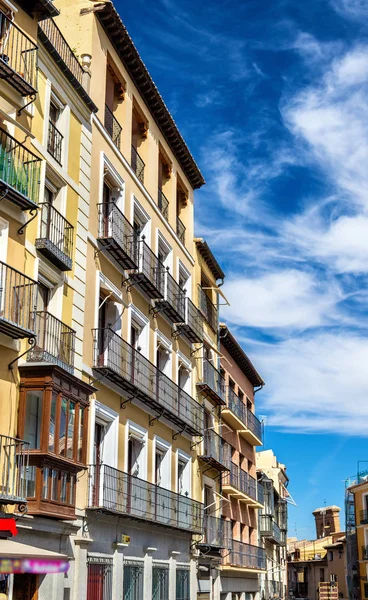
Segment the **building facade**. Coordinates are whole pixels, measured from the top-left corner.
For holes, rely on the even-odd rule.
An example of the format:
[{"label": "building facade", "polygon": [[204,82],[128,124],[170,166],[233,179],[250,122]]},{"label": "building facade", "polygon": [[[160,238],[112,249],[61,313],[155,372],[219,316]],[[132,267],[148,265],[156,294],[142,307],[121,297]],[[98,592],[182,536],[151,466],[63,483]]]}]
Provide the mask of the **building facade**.
[{"label": "building facade", "polygon": [[354,506],[353,513],[355,521],[355,525],[350,532],[353,539],[349,541],[351,546],[354,545],[354,548],[349,548],[350,551],[348,555],[351,561],[348,565],[349,585],[350,598],[359,598],[363,599],[368,597],[368,497],[368,490],[367,471],[357,473],[357,477],[350,481],[350,486],[347,491],[353,496]]},{"label": "building facade", "polygon": [[263,484],[264,494],[264,503],[259,516],[259,535],[267,557],[267,565],[266,572],[261,575],[261,598],[269,599],[274,598],[287,598],[287,551],[286,547],[287,533],[287,501],[289,497],[287,486],[289,482],[286,472],[286,467],[278,461],[272,450],[257,452],[256,460],[258,479]]}]

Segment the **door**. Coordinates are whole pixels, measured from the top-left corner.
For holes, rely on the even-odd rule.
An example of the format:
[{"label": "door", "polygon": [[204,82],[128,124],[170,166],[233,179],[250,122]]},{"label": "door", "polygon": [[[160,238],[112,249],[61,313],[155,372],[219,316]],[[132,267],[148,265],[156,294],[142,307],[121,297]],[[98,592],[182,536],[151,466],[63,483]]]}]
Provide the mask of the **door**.
[{"label": "door", "polygon": [[215,509],[213,489],[209,486],[205,485],[204,488],[204,512],[205,534],[205,541],[210,544],[214,542],[212,538],[213,534],[211,526],[212,519],[211,518],[211,514]]},{"label": "door", "polygon": [[105,352],[107,348],[108,344],[108,336],[106,330],[106,297],[100,293],[99,300],[98,323],[98,366],[105,366]]},{"label": "door", "polygon": [[104,497],[103,498],[104,492],[103,469],[102,461],[103,441],[104,438],[105,428],[102,424],[95,422],[95,430],[93,452],[93,463],[95,466],[94,472],[93,491],[93,505],[98,506],[103,505]]},{"label": "door", "polygon": [[13,600],[38,600],[38,576],[30,574],[14,574],[13,595]]},{"label": "door", "polygon": [[127,500],[127,513],[140,517],[145,516],[148,507],[146,502],[148,486],[146,482],[139,477],[141,473],[141,465],[143,445],[143,440],[140,440],[134,437],[130,437],[128,444],[128,471]]},{"label": "door", "polygon": [[[47,316],[48,306],[50,298],[50,288],[38,281],[37,309],[36,307],[37,313],[36,323],[37,343],[35,349],[40,352],[46,351],[54,356],[59,357],[59,350],[54,333],[49,325]],[[42,360],[42,356],[40,356],[40,360]]]}]

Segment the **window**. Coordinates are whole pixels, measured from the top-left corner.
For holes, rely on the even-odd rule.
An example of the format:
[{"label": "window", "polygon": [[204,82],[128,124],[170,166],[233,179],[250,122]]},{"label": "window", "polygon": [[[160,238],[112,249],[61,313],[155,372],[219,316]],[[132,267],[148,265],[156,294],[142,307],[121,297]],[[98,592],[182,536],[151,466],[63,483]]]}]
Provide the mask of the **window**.
[{"label": "window", "polygon": [[133,195],[133,226],[138,236],[142,238],[144,236],[146,242],[150,247],[150,217],[135,197]]},{"label": "window", "polygon": [[61,165],[62,162],[63,136],[60,131],[60,119],[62,112],[62,105],[55,96],[52,94],[49,111],[49,124],[48,131],[47,150],[56,161]]},{"label": "window", "polygon": [[182,568],[177,568],[176,573],[176,600],[190,600],[190,570]]},{"label": "window", "polygon": [[183,451],[178,451],[177,460],[177,493],[190,497],[191,487],[191,466],[190,457],[182,452]]},{"label": "window", "polygon": [[152,571],[152,600],[168,600],[169,596],[169,571],[168,566],[155,566],[154,564]]},{"label": "window", "polygon": [[155,470],[154,475],[154,483],[159,486],[166,489],[171,490],[171,445],[164,440],[156,436],[154,443],[155,450],[154,463]]},{"label": "window", "polygon": [[191,279],[190,274],[181,262],[179,262],[179,266],[178,273],[179,271],[178,281],[180,288],[185,291],[187,296],[190,298],[191,296]]},{"label": "window", "polygon": [[30,449],[40,449],[41,443],[41,429],[42,423],[43,401],[43,391],[27,391],[26,402],[25,427],[23,436],[24,440],[30,443]]},{"label": "window", "polygon": [[178,376],[177,380],[178,382],[178,386],[187,393],[191,395],[191,364],[189,360],[185,356],[178,352]]},{"label": "window", "polygon": [[88,572],[87,577],[87,600],[112,600],[112,581],[113,559],[102,557],[87,557],[87,564]]},{"label": "window", "polygon": [[127,562],[124,566],[123,585],[123,600],[143,600],[143,591],[144,569],[143,564],[135,564]]}]

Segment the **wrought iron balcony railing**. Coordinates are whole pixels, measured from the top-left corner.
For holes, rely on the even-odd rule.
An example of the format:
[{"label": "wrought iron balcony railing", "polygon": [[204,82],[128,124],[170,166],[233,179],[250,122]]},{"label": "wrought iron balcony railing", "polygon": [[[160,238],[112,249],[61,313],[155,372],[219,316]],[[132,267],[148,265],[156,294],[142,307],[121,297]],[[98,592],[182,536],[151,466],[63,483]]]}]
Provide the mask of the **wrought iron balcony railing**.
[{"label": "wrought iron balcony railing", "polygon": [[104,125],[106,130],[117,148],[120,149],[121,143],[121,137],[122,127],[118,121],[109,107],[106,104],[105,106]]},{"label": "wrought iron balcony railing", "polygon": [[204,332],[203,321],[203,316],[197,308],[187,296],[185,299],[186,307],[186,312],[185,323],[180,324],[180,326],[177,326],[177,331],[181,334],[183,334],[190,343],[203,343]]},{"label": "wrought iron balcony railing", "polygon": [[29,96],[37,93],[37,72],[38,48],[30,38],[22,32],[16,24],[12,21],[0,10],[0,78],[5,80],[23,96]]},{"label": "wrought iron balcony railing", "polygon": [[197,383],[197,387],[201,390],[205,390],[206,394],[212,397],[213,400],[219,404],[225,405],[226,401],[226,388],[225,381],[220,372],[207,360],[203,360],[203,376],[202,381]]},{"label": "wrought iron balcony railing", "polygon": [[35,336],[35,316],[34,312],[37,305],[37,295],[38,291],[37,282],[28,277],[19,271],[0,261],[0,332],[14,339],[18,339]]},{"label": "wrought iron balcony railing", "polygon": [[83,85],[83,78],[84,72],[83,68],[53,19],[46,19],[39,22],[39,27],[53,47],[62,62],[78,82],[81,85]]},{"label": "wrought iron balcony railing", "polygon": [[165,298],[165,276],[166,270],[164,266],[158,258],[152,251],[142,238],[138,243],[138,268],[136,273],[130,273],[130,283],[138,285],[151,299],[161,299]]},{"label": "wrought iron balcony railing", "polygon": [[180,388],[145,357],[117,334],[110,329],[94,329],[94,370],[104,373],[105,378],[109,380],[119,387],[124,395],[133,395],[138,400],[146,405],[152,414],[165,418],[192,435],[200,435],[203,430],[203,407],[187,393]]},{"label": "wrought iron balcony railing", "polygon": [[97,205],[98,211],[98,232],[97,241],[99,246],[107,256],[109,256],[122,270],[137,269],[139,264],[138,241],[138,236],[131,224],[114,202],[101,203]]},{"label": "wrought iron balcony railing", "polygon": [[14,504],[26,502],[27,477],[29,461],[29,443],[19,439],[3,435],[0,435],[0,504]]},{"label": "wrought iron balcony railing", "polygon": [[176,228],[176,232],[179,239],[182,243],[184,246],[185,244],[185,236],[186,228],[183,223],[180,219],[181,218],[177,217]]},{"label": "wrought iron balcony railing", "polygon": [[203,521],[203,534],[202,538],[198,543],[199,546],[207,546],[214,547],[219,549],[228,547],[230,527],[231,523],[220,518],[218,518],[213,515],[204,513]]},{"label": "wrought iron balcony railing", "polygon": [[46,311],[36,311],[36,335],[37,341],[35,346],[27,355],[27,362],[45,362],[55,364],[60,366],[68,372],[73,373],[74,369],[75,335],[75,331],[58,319]]},{"label": "wrought iron balcony railing", "polygon": [[262,425],[258,418],[252,412],[230,387],[227,388],[227,406],[223,408],[224,417],[225,419],[225,414],[230,410],[237,418],[245,429],[242,429],[242,434],[251,444],[258,445],[262,444]]},{"label": "wrought iron balcony railing", "polygon": [[132,144],[131,151],[131,164],[132,168],[138,179],[143,185],[144,182],[144,174],[145,164],[138,152],[136,148]]},{"label": "wrought iron balcony railing", "polygon": [[59,211],[54,208],[51,204],[45,202],[40,204],[41,212],[40,237],[36,240],[35,245],[37,249],[62,271],[67,271],[72,269],[73,239],[74,228],[62,215]]},{"label": "wrought iron balcony railing", "polygon": [[278,544],[281,544],[281,532],[279,527],[271,515],[264,515],[260,514],[259,517],[259,527],[260,535]]},{"label": "wrought iron balcony railing", "polygon": [[203,508],[202,504],[183,495],[178,494],[109,466],[105,465],[92,465],[89,470],[90,485],[89,498],[89,508],[93,508],[116,514],[126,515],[132,518],[151,522],[176,529],[184,530],[194,533],[201,533],[203,525]]},{"label": "wrought iron balcony railing", "polygon": [[30,210],[36,208],[39,198],[40,173],[41,159],[27,149],[24,145],[8,134],[5,130],[0,128],[0,181],[1,195],[23,210]]},{"label": "wrought iron balcony railing", "polygon": [[61,165],[62,163],[62,156],[63,136],[54,123],[50,120],[49,122],[47,150],[56,161]]},{"label": "wrought iron balcony railing", "polygon": [[[223,487],[224,491],[230,488],[240,491],[239,498],[244,500],[250,504],[263,504],[264,500],[263,488],[261,484],[254,478],[232,461],[230,467],[230,472],[225,474],[223,478]],[[240,494],[244,494],[247,498],[242,498]]]},{"label": "wrought iron balcony railing", "polygon": [[239,568],[243,568],[259,570],[266,570],[266,553],[264,549],[260,547],[235,540],[231,540],[230,549],[231,547],[230,554],[225,550],[222,562],[224,566],[234,566]]},{"label": "wrought iron balcony railing", "polygon": [[212,429],[209,429],[204,432],[203,445],[203,449],[199,456],[200,459],[219,471],[229,470],[231,459],[231,448],[229,444],[223,440],[223,438]]},{"label": "wrought iron balcony railing", "polygon": [[156,309],[163,312],[174,323],[181,323],[185,322],[186,309],[185,292],[174,279],[167,270],[164,275],[165,279],[165,298],[158,300],[155,305]]},{"label": "wrought iron balcony railing", "polygon": [[366,509],[360,511],[360,524],[368,524],[368,510]]},{"label": "wrought iron balcony railing", "polygon": [[158,188],[158,207],[161,212],[166,220],[168,221],[169,217],[169,202],[167,198],[163,192],[161,188]]},{"label": "wrought iron balcony railing", "polygon": [[199,284],[198,287],[198,301],[199,307],[205,319],[212,329],[217,333],[218,327],[218,310],[207,295],[203,290]]}]

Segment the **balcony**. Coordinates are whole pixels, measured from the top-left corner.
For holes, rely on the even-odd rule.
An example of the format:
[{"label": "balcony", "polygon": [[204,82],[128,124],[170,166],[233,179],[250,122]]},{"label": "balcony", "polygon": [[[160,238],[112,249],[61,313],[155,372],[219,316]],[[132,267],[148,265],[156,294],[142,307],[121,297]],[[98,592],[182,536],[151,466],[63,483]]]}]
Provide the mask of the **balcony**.
[{"label": "balcony", "polygon": [[368,510],[366,509],[360,511],[360,524],[368,524]]},{"label": "balcony", "polygon": [[185,244],[185,236],[186,228],[183,223],[180,219],[181,218],[177,217],[176,228],[176,232],[179,239],[184,246]]},{"label": "balcony", "polygon": [[106,131],[107,131],[115,146],[120,150],[121,142],[121,137],[122,127],[115,117],[113,113],[109,107],[106,104],[105,107],[104,124]]},{"label": "balcony", "polygon": [[55,317],[46,311],[39,311],[35,313],[36,317],[36,335],[37,341],[35,346],[27,355],[27,362],[43,362],[57,365],[73,375],[74,367],[75,337],[75,331]]},{"label": "balcony", "polygon": [[226,405],[226,388],[225,381],[218,370],[207,360],[203,360],[203,376],[202,381],[197,383],[197,388],[206,396],[208,396],[219,405]]},{"label": "balcony", "polygon": [[243,437],[251,444],[254,446],[262,446],[262,425],[258,418],[251,412],[245,404],[235,393],[230,387],[228,387],[227,400],[227,406],[222,409],[222,418],[232,426]]},{"label": "balcony", "polygon": [[144,184],[144,174],[145,164],[141,157],[140,156],[136,148],[132,144],[131,151],[131,166],[139,181],[143,184]]},{"label": "balcony", "polygon": [[74,228],[50,203],[40,203],[41,215],[40,237],[36,239],[35,246],[45,257],[62,271],[68,271],[72,269],[73,241]]},{"label": "balcony", "polygon": [[5,80],[23,96],[30,96],[37,94],[37,71],[38,49],[34,42],[19,29],[15,23],[6,17],[4,13],[0,10],[0,43],[1,47],[0,62],[0,78]]},{"label": "balcony", "polygon": [[135,519],[193,533],[202,533],[203,507],[201,503],[148,482],[106,465],[92,465],[89,469],[89,508],[117,515],[123,515]]},{"label": "balcony", "polygon": [[169,219],[169,202],[162,190],[161,188],[158,188],[158,207],[160,211],[164,217],[168,222]]},{"label": "balcony", "polygon": [[54,158],[56,162],[60,165],[62,164],[62,156],[63,136],[54,123],[50,119],[48,130],[48,136],[47,149],[50,155]]},{"label": "balcony", "polygon": [[204,555],[208,555],[210,549],[219,551],[220,549],[227,548],[227,540],[229,540],[228,532],[230,531],[230,521],[225,521],[224,519],[218,518],[213,515],[204,513],[203,522],[203,530],[202,539],[197,544],[198,547],[202,547]]},{"label": "balcony", "polygon": [[263,491],[263,487],[251,476],[237,465],[235,463],[231,463],[230,468],[230,472],[225,474],[223,480],[223,492],[237,500],[238,500],[247,504],[253,508],[262,508],[264,500]]},{"label": "balcony", "polygon": [[230,552],[229,554],[225,551],[222,561],[223,569],[234,567],[248,569],[256,571],[266,571],[266,554],[263,548],[234,540],[230,540]]},{"label": "balcony", "polygon": [[29,455],[28,450],[29,446],[28,442],[4,435],[0,435],[0,504],[20,504],[26,502],[27,477],[29,460]]},{"label": "balcony", "polygon": [[139,262],[138,249],[138,242],[137,235],[133,227],[113,201],[106,203],[97,204],[98,214],[98,233],[97,242],[99,247],[107,257],[109,257],[122,270],[138,269]]},{"label": "balcony", "polygon": [[31,279],[22,273],[0,261],[0,332],[14,339],[30,338],[35,336],[35,316],[34,312],[37,304],[37,282]]},{"label": "balcony", "polygon": [[259,531],[261,536],[276,544],[281,545],[281,532],[279,527],[272,516],[273,515],[264,515],[260,514],[259,517]]},{"label": "balcony", "polygon": [[52,46],[53,52],[57,54],[58,61],[63,63],[61,68],[65,73],[65,68],[71,73],[76,81],[81,85],[83,85],[83,81],[84,71],[75,54],[72,50],[53,19],[45,19],[39,23],[39,30]]},{"label": "balcony", "polygon": [[177,326],[177,331],[179,335],[183,335],[187,340],[190,344],[195,343],[203,343],[204,330],[203,329],[203,317],[202,315],[190,299],[187,296],[185,299],[186,307],[186,311],[185,322],[184,322]]},{"label": "balcony", "polygon": [[209,466],[219,471],[219,472],[229,470],[231,458],[231,452],[230,445],[224,441],[222,437],[213,430],[209,429],[204,432],[203,446],[203,450],[198,457],[200,459]]},{"label": "balcony", "polygon": [[213,330],[213,331],[217,332],[218,328],[218,310],[207,295],[203,290],[199,284],[198,286],[198,300],[199,308],[207,322]]},{"label": "balcony", "polygon": [[185,292],[174,279],[166,269],[165,276],[165,298],[156,301],[155,308],[158,312],[162,312],[174,323],[183,323],[185,320],[186,311],[185,310]]},{"label": "balcony", "polygon": [[193,435],[201,435],[203,430],[203,407],[165,375],[137,350],[110,329],[94,329],[94,369],[103,374],[105,378],[118,387],[124,396],[136,399],[146,405],[149,413],[166,419],[177,426],[181,430]]},{"label": "balcony", "polygon": [[22,144],[15,139],[4,130],[0,128],[0,180],[1,196],[2,196],[23,210],[31,210],[37,208],[37,204],[39,199],[39,190],[41,159],[31,152]]},{"label": "balcony", "polygon": [[137,272],[131,272],[129,276],[129,285],[136,285],[152,299],[165,299],[165,276],[166,270],[164,266],[148,246],[143,239],[137,243],[138,251],[138,267]]}]

